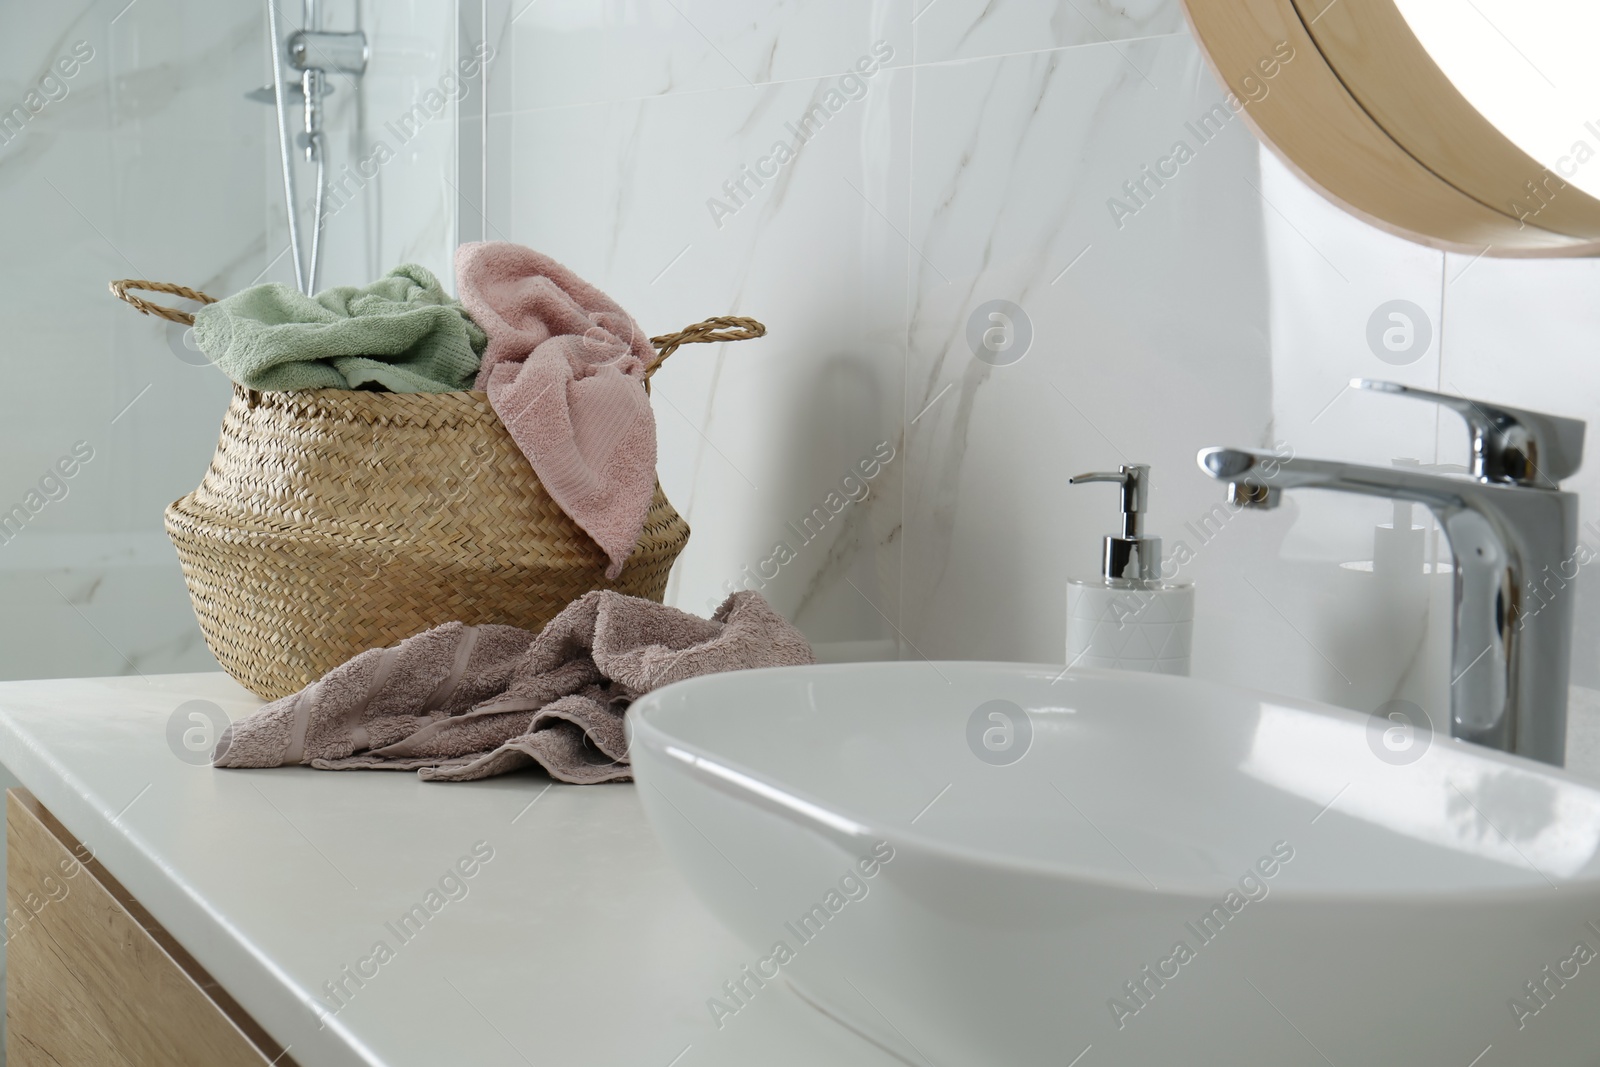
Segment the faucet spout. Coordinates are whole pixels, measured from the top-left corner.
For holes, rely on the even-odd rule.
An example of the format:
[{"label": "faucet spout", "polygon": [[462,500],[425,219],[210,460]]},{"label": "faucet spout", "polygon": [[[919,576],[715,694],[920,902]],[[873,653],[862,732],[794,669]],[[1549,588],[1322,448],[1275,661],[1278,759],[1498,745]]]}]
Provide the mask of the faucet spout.
[{"label": "faucet spout", "polygon": [[1450,694],[1452,736],[1559,765],[1564,765],[1574,592],[1578,564],[1577,541],[1578,496],[1554,488],[1486,481],[1408,469],[1289,457],[1250,449],[1208,448],[1198,453],[1199,466],[1210,476],[1229,485],[1229,500],[1240,506],[1274,508],[1286,489],[1318,489],[1423,504],[1433,512],[1445,532],[1454,555],[1454,620]]},{"label": "faucet spout", "polygon": [[[1241,487],[1241,494],[1255,496],[1291,488],[1318,488],[1381,498],[1444,506],[1466,506],[1460,490],[1477,484],[1458,479],[1450,479],[1414,469],[1358,465],[1336,461],[1283,457],[1271,452],[1230,448],[1207,448],[1198,453],[1199,466],[1214,478]],[[1272,496],[1270,506],[1276,506],[1280,496]]]}]

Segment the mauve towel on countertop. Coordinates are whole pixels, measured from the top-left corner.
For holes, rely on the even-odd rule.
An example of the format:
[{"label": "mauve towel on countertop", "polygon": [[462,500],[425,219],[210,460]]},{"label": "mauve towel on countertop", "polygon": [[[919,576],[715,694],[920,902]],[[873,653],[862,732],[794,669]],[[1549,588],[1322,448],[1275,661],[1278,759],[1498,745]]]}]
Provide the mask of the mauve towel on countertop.
[{"label": "mauve towel on countertop", "polygon": [[424,780],[459,781],[487,777],[536,763],[558,780],[578,784],[630,779],[622,717],[638,695],[682,679],[731,670],[811,664],[815,660],[806,639],[754,591],[730,594],[709,621],[657,603],[608,591],[593,591],[572,602],[537,635],[511,626],[446,623],[387,648],[366,651],[297,694],[270,703],[227,728],[213,755],[214,766],[236,768],[307,764],[318,769],[416,769]]},{"label": "mauve towel on countertop", "polygon": [[644,384],[645,370],[656,354],[648,338],[623,308],[556,261],[525,247],[507,242],[463,243],[455,257],[461,301],[489,338],[475,387],[488,392],[489,402],[553,499],[608,555],[607,578],[616,578],[640,537],[653,493],[656,462],[656,427]]}]

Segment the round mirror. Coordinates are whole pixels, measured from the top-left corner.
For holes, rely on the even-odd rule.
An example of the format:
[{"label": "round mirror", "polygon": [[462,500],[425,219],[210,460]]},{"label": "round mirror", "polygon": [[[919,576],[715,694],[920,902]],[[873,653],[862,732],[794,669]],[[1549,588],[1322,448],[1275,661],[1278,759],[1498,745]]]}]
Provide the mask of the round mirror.
[{"label": "round mirror", "polygon": [[1600,41],[1600,4],[1593,0],[1184,0],[1191,26],[1219,76],[1231,91],[1227,106],[1244,114],[1257,134],[1309,183],[1340,205],[1380,227],[1435,247],[1477,255],[1564,256],[1600,254],[1600,67],[1588,52]]}]

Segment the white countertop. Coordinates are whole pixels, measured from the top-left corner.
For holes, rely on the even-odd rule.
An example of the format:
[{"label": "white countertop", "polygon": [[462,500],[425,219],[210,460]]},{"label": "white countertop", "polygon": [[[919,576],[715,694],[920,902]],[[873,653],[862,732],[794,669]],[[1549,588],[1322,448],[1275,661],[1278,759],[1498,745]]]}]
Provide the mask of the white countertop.
[{"label": "white countertop", "polygon": [[[807,1066],[893,1067],[896,1062],[815,1012],[786,987],[771,987],[719,1030],[705,1005],[750,957],[695,899],[656,844],[631,785],[565,786],[530,772],[470,783],[424,783],[403,772],[323,772],[302,768],[221,771],[183,761],[168,744],[168,721],[187,700],[210,700],[236,719],[260,702],[221,673],[149,677],[0,683],[0,759],[304,1067],[356,1065],[618,1065],[622,1067]],[[494,856],[405,944],[390,928],[481,841]],[[381,939],[393,953],[334,1016],[321,986],[372,953]]]}]

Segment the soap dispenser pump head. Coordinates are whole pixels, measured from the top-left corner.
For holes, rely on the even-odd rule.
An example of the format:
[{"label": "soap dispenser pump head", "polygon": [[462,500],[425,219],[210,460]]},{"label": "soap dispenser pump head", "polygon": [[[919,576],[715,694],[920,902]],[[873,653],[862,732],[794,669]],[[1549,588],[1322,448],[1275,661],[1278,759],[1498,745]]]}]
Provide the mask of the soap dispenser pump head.
[{"label": "soap dispenser pump head", "polygon": [[1105,579],[1148,583],[1161,581],[1161,542],[1159,538],[1144,536],[1144,518],[1148,510],[1150,465],[1133,465],[1123,464],[1118,472],[1094,472],[1073,477],[1069,483],[1074,485],[1092,482],[1114,482],[1121,485],[1122,536],[1107,536],[1104,540],[1102,574]]}]

